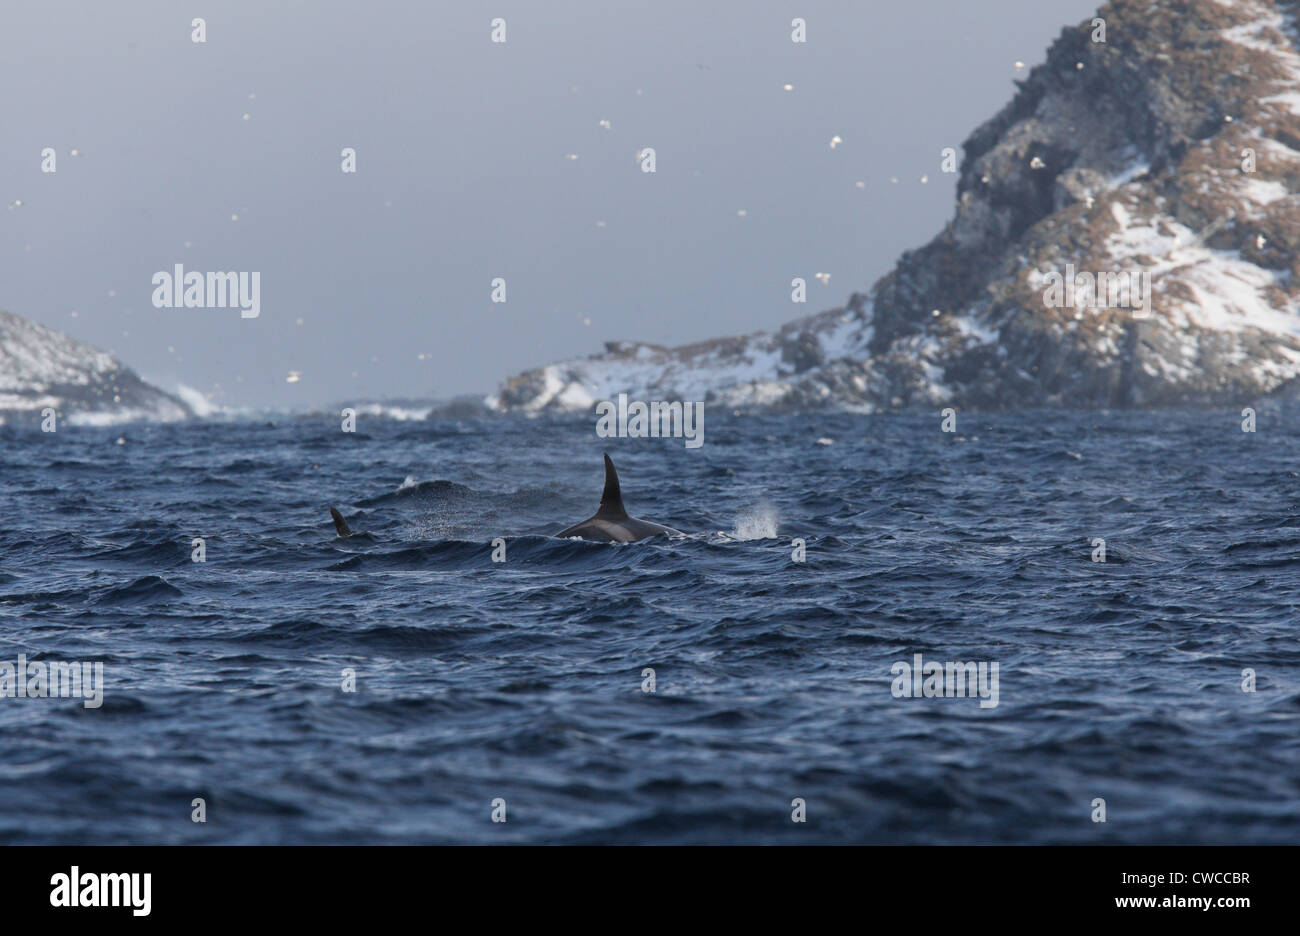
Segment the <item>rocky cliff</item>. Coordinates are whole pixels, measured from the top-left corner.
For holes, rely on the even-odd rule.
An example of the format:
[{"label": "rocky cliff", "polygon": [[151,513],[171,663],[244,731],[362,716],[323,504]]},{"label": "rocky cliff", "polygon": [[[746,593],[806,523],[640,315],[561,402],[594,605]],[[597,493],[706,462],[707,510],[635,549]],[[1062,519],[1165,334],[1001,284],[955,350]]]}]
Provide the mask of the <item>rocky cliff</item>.
[{"label": "rocky cliff", "polygon": [[1115,0],[1100,7],[1104,42],[1092,18],[1063,32],[1008,105],[964,142],[954,218],[928,245],[903,254],[893,271],[840,308],[795,321],[778,330],[672,348],[627,342],[610,343],[601,355],[541,367],[510,379],[487,404],[498,409],[586,408],[623,390],[636,399],[700,399],[731,406],[880,408],[949,405],[980,408],[1235,405],[1300,387],[1300,284],[1296,278],[1300,239],[1300,97],[1296,19],[1300,0]]},{"label": "rocky cliff", "polygon": [[136,419],[169,420],[190,416],[190,410],[179,400],[149,384],[111,356],[64,334],[0,309],[0,423],[31,417],[38,425],[41,411],[48,407],[72,422],[116,422]]}]

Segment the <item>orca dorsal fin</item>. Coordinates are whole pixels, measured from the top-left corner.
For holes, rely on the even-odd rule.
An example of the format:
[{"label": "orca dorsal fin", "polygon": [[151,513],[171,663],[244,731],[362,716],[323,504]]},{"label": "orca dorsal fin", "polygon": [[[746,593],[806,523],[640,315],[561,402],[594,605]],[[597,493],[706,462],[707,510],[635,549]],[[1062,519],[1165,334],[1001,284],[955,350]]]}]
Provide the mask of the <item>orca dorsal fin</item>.
[{"label": "orca dorsal fin", "polygon": [[609,456],[605,453],[604,457],[605,469],[605,483],[599,510],[596,517],[626,518],[628,515],[622,501],[620,483],[615,467]]},{"label": "orca dorsal fin", "polygon": [[343,538],[351,537],[352,533],[349,526],[344,518],[337,509],[331,506],[330,513],[334,523],[338,537]]}]

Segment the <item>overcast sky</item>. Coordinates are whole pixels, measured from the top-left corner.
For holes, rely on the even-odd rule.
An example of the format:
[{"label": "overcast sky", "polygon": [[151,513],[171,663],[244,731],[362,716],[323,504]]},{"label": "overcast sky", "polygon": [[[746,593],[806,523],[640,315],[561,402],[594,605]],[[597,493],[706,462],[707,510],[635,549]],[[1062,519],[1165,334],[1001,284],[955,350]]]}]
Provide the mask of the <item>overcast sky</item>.
[{"label": "overcast sky", "polygon": [[[1063,27],[1091,17],[1096,0],[726,0],[508,0],[444,2],[42,0],[7,4],[0,30],[0,252],[0,306],[111,351],[166,390],[182,382],[231,405],[294,406],[389,396],[441,397],[496,388],[501,379],[528,367],[599,351],[607,339],[636,339],[673,344],[770,327],[841,303],[888,271],[902,250],[927,242],[951,216],[956,176],[940,173],[940,154],[997,111]],[[260,272],[261,316],[244,320],[236,309],[155,309],[151,278],[179,263],[187,270]],[[789,302],[794,275],[810,283],[806,307]],[[653,146],[657,172],[643,174],[635,157]],[[341,172],[343,147],[357,150],[357,173]],[[491,281],[506,279],[508,302],[491,303]],[[794,17],[807,20],[807,43],[790,41]],[[193,17],[206,19],[206,43],[191,42]],[[55,149],[57,172],[41,172],[41,150]],[[490,41],[494,17],[506,20],[506,43]]]}]

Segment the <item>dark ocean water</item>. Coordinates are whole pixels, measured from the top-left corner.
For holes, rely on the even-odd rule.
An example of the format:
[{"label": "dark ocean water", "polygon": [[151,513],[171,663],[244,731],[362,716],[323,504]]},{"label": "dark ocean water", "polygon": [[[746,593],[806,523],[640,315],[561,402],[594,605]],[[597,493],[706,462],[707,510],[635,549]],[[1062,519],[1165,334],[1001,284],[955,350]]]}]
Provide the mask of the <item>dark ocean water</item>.
[{"label": "dark ocean water", "polygon": [[[0,699],[0,841],[15,843],[401,843],[1300,842],[1300,438],[1290,421],[1261,414],[1258,433],[1242,433],[1236,413],[1031,413],[960,417],[958,434],[941,434],[937,414],[725,417],[710,410],[702,450],[671,440],[597,440],[591,419],[400,422],[363,417],[354,435],[332,418],[0,432],[0,658],[104,662],[104,705],[91,710],[75,699]],[[618,462],[629,511],[691,533],[686,539],[611,546],[547,536],[593,512],[600,497],[602,449]],[[891,667],[919,652],[926,660],[999,663],[999,705],[983,709],[976,698],[894,698]],[[363,536],[335,539],[328,505],[337,504]],[[207,800],[207,823],[191,822],[193,798]],[[192,538],[206,539],[206,563],[191,562]],[[491,562],[493,538],[507,540],[507,562]],[[806,539],[807,562],[791,561],[793,537]],[[805,799],[807,822],[791,822],[792,799]],[[1095,537],[1106,539],[1107,562],[1092,562]],[[1106,800],[1107,822],[1091,822],[1095,798]],[[341,691],[343,669],[356,670],[356,692]],[[1243,669],[1256,671],[1257,692],[1242,692]],[[641,691],[644,668],[655,669],[656,692]],[[509,821],[490,820],[498,796]]]}]

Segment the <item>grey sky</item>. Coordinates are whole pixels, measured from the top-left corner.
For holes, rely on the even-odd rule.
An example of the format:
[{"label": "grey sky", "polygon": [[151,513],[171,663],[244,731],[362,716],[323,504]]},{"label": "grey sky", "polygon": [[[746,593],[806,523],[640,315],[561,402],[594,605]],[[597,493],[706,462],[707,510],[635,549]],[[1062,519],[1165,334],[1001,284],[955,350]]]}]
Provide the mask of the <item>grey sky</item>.
[{"label": "grey sky", "polygon": [[[677,343],[764,328],[838,304],[888,270],[900,252],[927,241],[951,215],[955,176],[939,173],[940,156],[1011,98],[1016,60],[1035,65],[1063,26],[1091,16],[1096,0],[910,0],[906,2],[493,0],[489,2],[44,1],[8,5],[0,45],[4,137],[0,155],[0,249],[5,259],[1,306],[112,351],[166,390],[181,381],[232,405],[302,405],[389,395],[438,396],[493,389],[501,378],[530,366],[598,351],[607,338]],[[154,309],[151,276],[178,263],[194,271],[260,271],[262,315],[252,321],[229,309]],[[634,154],[647,145],[657,151],[657,173],[641,173]],[[809,280],[808,305],[789,302],[793,275]],[[490,303],[490,281],[507,278],[508,303]],[[341,148],[357,149],[358,173],[340,172]],[[507,43],[488,41],[493,17],[507,20]],[[789,41],[793,17],[807,20],[808,43]],[[192,44],[190,20],[206,18],[207,44]],[[40,172],[40,152],[57,150],[57,173]]]}]

